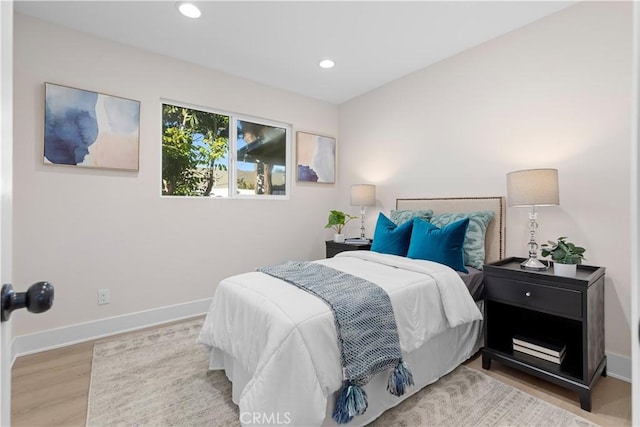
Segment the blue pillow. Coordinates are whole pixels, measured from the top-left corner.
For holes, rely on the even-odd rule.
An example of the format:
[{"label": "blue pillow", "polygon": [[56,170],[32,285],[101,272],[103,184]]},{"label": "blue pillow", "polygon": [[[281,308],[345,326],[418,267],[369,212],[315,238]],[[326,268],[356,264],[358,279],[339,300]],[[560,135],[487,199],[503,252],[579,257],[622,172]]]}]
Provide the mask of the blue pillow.
[{"label": "blue pillow", "polygon": [[455,221],[468,217],[470,221],[467,231],[463,249],[466,265],[482,270],[485,260],[485,241],[486,231],[491,221],[494,217],[494,211],[476,211],[478,212],[455,213],[441,213],[433,216],[429,221],[438,227],[442,227]]},{"label": "blue pillow", "polygon": [[409,221],[403,224],[398,226],[383,214],[379,213],[372,244],[370,250],[381,253],[403,256],[407,256],[413,226],[413,222]]},{"label": "blue pillow", "polygon": [[468,270],[465,268],[463,246],[467,229],[469,224],[469,217],[453,222],[441,228],[419,218],[415,218],[413,222],[413,227],[407,257],[415,259],[422,259],[437,262],[448,266],[457,271],[468,273]]}]

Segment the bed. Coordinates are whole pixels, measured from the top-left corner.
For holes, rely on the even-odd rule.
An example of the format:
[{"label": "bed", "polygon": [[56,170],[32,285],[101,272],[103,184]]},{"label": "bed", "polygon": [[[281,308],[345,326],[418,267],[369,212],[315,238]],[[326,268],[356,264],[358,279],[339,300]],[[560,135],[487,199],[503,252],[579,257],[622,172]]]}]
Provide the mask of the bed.
[{"label": "bed", "polygon": [[[209,370],[224,369],[232,384],[232,399],[239,407],[241,425],[337,425],[331,415],[342,384],[342,366],[333,316],[328,306],[320,299],[283,281],[260,272],[250,272],[225,279],[219,284],[198,339],[210,352]],[[375,375],[364,388],[368,397],[368,408],[364,414],[355,417],[348,425],[359,426],[367,424],[423,387],[436,381],[473,355],[480,347],[482,340],[482,290],[476,279],[472,284],[459,279],[465,275],[437,263],[366,251],[348,251],[331,258],[317,262],[375,283],[389,294],[396,320],[401,350],[405,361],[412,371],[415,385],[399,398],[386,391],[387,375]],[[430,210],[434,213],[492,211],[493,218],[486,228],[484,243],[484,261],[489,262],[504,258],[504,201],[502,197],[470,197],[466,198],[446,198],[396,199],[396,211]]]}]

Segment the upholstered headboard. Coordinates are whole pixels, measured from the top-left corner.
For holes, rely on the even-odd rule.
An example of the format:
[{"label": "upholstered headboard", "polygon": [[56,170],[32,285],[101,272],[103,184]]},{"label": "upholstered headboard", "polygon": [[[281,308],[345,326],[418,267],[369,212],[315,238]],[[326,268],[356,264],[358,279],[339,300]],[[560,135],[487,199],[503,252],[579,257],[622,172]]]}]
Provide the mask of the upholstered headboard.
[{"label": "upholstered headboard", "polygon": [[400,198],[396,200],[396,209],[401,210],[412,210],[431,209],[434,213],[455,212],[467,212],[489,210],[494,211],[494,218],[488,226],[485,239],[485,262],[492,262],[504,258],[505,254],[505,208],[504,197],[467,197],[445,198]]}]

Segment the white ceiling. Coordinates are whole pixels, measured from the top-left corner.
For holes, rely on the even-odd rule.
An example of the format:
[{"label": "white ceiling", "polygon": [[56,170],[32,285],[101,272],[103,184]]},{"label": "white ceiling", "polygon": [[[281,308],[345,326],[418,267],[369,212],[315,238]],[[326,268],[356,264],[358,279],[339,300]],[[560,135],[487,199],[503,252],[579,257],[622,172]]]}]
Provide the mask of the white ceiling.
[{"label": "white ceiling", "polygon": [[[297,2],[194,1],[202,11],[202,18],[190,19],[178,14],[175,1],[15,1],[16,11],[81,31],[180,59],[308,96],[338,104],[462,51],[560,10],[574,3],[567,1],[426,1],[422,2],[376,1]],[[318,62],[328,56],[336,62],[335,68],[328,70],[318,68]]]}]

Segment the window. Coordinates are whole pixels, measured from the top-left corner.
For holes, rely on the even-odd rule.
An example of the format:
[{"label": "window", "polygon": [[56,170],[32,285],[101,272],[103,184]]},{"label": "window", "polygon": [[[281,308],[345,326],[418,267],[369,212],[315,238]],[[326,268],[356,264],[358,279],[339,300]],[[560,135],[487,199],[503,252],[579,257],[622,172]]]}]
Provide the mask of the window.
[{"label": "window", "polygon": [[239,192],[247,194],[286,195],[286,184],[287,132],[286,128],[279,127],[242,120],[237,120],[237,183]]},{"label": "window", "polygon": [[164,103],[162,107],[163,115],[162,156],[162,195],[178,196],[215,197],[287,196],[287,171],[288,167],[290,128],[286,125],[258,119],[204,111],[188,107]]}]

